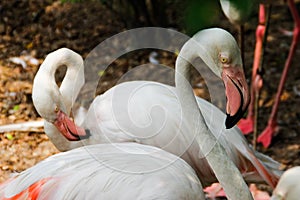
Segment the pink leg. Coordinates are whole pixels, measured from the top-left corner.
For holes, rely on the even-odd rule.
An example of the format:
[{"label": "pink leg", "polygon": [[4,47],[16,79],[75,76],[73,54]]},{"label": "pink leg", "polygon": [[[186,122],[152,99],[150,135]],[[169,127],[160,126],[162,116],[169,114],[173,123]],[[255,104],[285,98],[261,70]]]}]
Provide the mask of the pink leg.
[{"label": "pink leg", "polygon": [[249,105],[248,112],[246,119],[241,119],[238,124],[238,126],[245,135],[249,134],[249,133],[253,132],[254,122],[254,107],[255,97],[257,93],[259,93],[260,89],[262,85],[262,79],[258,72],[262,52],[262,48],[263,40],[265,32],[265,9],[263,4],[260,4],[259,9],[259,25],[257,26],[256,33],[256,41],[254,57],[253,66],[252,76],[251,87],[251,91],[250,93],[251,97],[251,101]]},{"label": "pink leg", "polygon": [[293,16],[294,22],[295,20],[295,25],[293,33],[293,38],[288,57],[286,61],[284,69],[281,78],[278,88],[271,114],[266,128],[258,138],[257,141],[262,143],[264,147],[268,147],[269,146],[271,142],[272,136],[277,129],[277,115],[278,107],[282,93],[287,74],[294,54],[296,49],[297,44],[299,40],[300,23],[300,19],[296,8],[293,0],[288,0],[287,2]]},{"label": "pink leg", "polygon": [[213,183],[212,185],[205,188],[204,189],[203,191],[206,193],[206,198],[211,199],[216,199],[216,197],[226,197],[226,196],[225,192],[220,184],[221,183]]}]

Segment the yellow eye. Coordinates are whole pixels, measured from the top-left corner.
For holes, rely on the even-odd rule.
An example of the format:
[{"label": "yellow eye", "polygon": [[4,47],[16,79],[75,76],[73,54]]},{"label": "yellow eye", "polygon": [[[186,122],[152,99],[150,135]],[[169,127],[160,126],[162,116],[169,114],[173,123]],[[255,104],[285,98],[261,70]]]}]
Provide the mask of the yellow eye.
[{"label": "yellow eye", "polygon": [[59,110],[58,105],[57,107],[56,105],[54,110],[56,113],[60,111]]},{"label": "yellow eye", "polygon": [[228,63],[228,58],[224,57],[220,57],[220,58],[221,63],[225,64],[223,63]]}]

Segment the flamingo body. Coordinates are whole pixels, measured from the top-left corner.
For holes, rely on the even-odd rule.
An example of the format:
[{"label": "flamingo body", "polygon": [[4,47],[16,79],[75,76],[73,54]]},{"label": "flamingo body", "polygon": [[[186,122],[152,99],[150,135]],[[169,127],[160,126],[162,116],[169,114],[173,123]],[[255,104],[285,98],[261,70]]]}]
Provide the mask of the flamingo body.
[{"label": "flamingo body", "polygon": [[91,145],[79,148],[52,156],[19,174],[0,186],[0,199],[28,199],[28,197],[34,197],[31,199],[53,199],[57,200],[62,199],[105,199],[109,200],[126,199],[181,199],[194,200],[192,199],[204,200],[201,184],[192,168],[184,161],[174,155],[154,147],[132,143],[117,143],[113,144],[105,144]]},{"label": "flamingo body", "polygon": [[284,172],[279,181],[276,187],[273,192],[271,199],[272,200],[298,200],[300,195],[300,179],[299,181],[300,173],[300,168],[299,166],[286,170],[288,171]]},{"label": "flamingo body", "polygon": [[[188,121],[184,118],[182,112],[175,87],[173,87],[154,82],[144,81],[132,81],[120,84],[109,90],[104,94],[96,98],[90,108],[84,122],[84,127],[92,132],[91,138],[80,141],[84,144],[110,142],[136,142],[156,146],[181,157],[193,167],[203,182],[204,187],[218,180],[217,179],[204,157],[207,152],[203,154],[200,149],[198,143],[186,139],[185,133],[191,133],[192,131]],[[226,116],[221,110],[212,104],[205,100],[197,97],[197,102],[207,125],[215,137],[223,147],[230,158],[241,171],[245,179],[250,182],[261,182],[265,180],[271,185],[275,187],[278,178],[281,174],[278,163],[270,158],[268,159],[262,154],[254,151],[248,144],[246,140],[237,126],[227,130],[223,124]],[[136,91],[135,95],[131,95],[131,91]],[[125,101],[127,95],[132,97]]]},{"label": "flamingo body", "polygon": [[[187,134],[193,131],[189,121],[183,117],[183,112],[176,88],[155,82],[145,81],[130,81],[118,85],[99,96],[94,100],[81,126],[88,130],[91,134],[89,138],[78,141],[69,141],[60,134],[57,134],[57,129],[50,122],[45,122],[45,131],[56,146],[61,150],[65,151],[85,145],[116,142],[135,142],[159,147],[176,155],[180,156],[194,168],[205,187],[218,180],[205,158],[204,158],[212,147],[208,147],[207,152],[200,152],[199,143],[194,140],[195,135]],[[274,187],[281,173],[278,169],[279,164],[271,159],[266,160],[262,154],[253,151],[239,130],[236,126],[231,129],[226,129],[223,124],[226,117],[224,113],[212,104],[202,99],[197,97],[197,103],[210,130],[221,144],[230,158],[241,171],[245,179],[250,182],[260,182],[265,181]],[[41,109],[34,99],[34,103],[38,111]],[[42,86],[39,81],[37,86]],[[259,161],[262,157],[264,161]],[[40,89],[44,92],[44,88]]]},{"label": "flamingo body", "polygon": [[[96,143],[119,142],[136,142],[156,146],[182,157],[194,168],[203,185],[207,185],[219,180],[229,197],[235,199],[239,198],[251,199],[251,195],[236,167],[242,165],[241,171],[246,175],[261,177],[258,181],[264,180],[274,187],[279,176],[270,170],[258,159],[245,140],[234,141],[235,134],[220,142],[220,138],[222,134],[224,119],[222,113],[217,119],[211,111],[206,115],[212,117],[217,130],[210,130],[202,113],[213,110],[209,105],[207,110],[200,110],[190,87],[186,83],[188,79],[175,75],[176,88],[152,82],[135,82],[120,84],[95,100],[91,106],[84,122],[81,126],[91,134],[88,138],[82,138],[80,134],[84,132],[69,120],[57,126],[57,121],[68,117],[74,96],[64,90],[54,91],[64,98],[59,100],[59,96],[48,99],[46,107],[50,105],[56,109],[44,111],[39,96],[46,92],[45,88],[58,89],[57,85],[50,88],[46,78],[48,74],[42,68],[50,68],[51,76],[58,66],[54,63],[59,63],[59,57],[68,62],[64,63],[67,67],[71,67],[73,72],[76,72],[75,67],[83,68],[83,66],[72,63],[72,54],[77,60],[81,59],[79,55],[69,50],[61,49],[48,55],[35,78],[33,88],[33,100],[37,110],[48,122],[45,123],[45,131],[57,147],[66,150]],[[176,69],[185,77],[189,67],[185,59],[191,61],[200,56],[206,64],[211,67],[212,71],[222,79],[225,85],[226,94],[229,98],[226,106],[227,114],[226,120],[228,127],[233,126],[247,107],[249,101],[247,87],[242,68],[242,63],[239,50],[233,37],[226,31],[219,29],[210,29],[198,33],[184,45],[176,61]],[[233,178],[238,185],[234,187],[227,181],[233,181]],[[277,167],[278,163],[271,160],[270,166]],[[73,141],[75,135],[81,137],[81,141]],[[235,143],[230,147],[226,147],[229,142]],[[248,162],[240,159],[242,154]],[[61,87],[68,83],[64,80]],[[231,158],[234,151],[238,152]],[[67,107],[64,102],[69,102]],[[66,77],[71,74],[67,72]],[[226,154],[223,148],[227,149]],[[216,131],[212,135],[211,131]]]}]

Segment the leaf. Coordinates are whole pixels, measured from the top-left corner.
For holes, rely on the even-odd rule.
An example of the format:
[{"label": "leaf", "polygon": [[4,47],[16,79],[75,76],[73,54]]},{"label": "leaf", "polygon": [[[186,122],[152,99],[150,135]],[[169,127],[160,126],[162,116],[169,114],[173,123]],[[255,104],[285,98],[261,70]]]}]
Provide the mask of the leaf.
[{"label": "leaf", "polygon": [[289,92],[285,91],[284,90],[281,96],[280,95],[280,100],[283,101],[287,101],[290,97],[291,96]]},{"label": "leaf", "polygon": [[6,137],[8,140],[13,140],[14,138],[14,136],[12,134],[8,133],[7,132]]},{"label": "leaf", "polygon": [[101,70],[98,72],[98,76],[100,76],[100,77],[104,75],[105,74],[105,70]]},{"label": "leaf", "polygon": [[33,45],[33,42],[31,42],[27,44],[26,47],[28,49],[32,49]]},{"label": "leaf", "polygon": [[20,105],[15,105],[13,108],[14,111],[18,111],[20,109]]}]

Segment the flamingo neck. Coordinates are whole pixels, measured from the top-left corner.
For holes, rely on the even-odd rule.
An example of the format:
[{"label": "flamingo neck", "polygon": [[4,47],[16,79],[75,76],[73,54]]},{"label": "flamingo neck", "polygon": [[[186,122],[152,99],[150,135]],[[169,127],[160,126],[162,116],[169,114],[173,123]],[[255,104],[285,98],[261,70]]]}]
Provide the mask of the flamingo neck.
[{"label": "flamingo neck", "polygon": [[59,89],[59,91],[62,97],[62,100],[65,106],[65,113],[69,115],[71,110],[80,90],[84,83],[84,68],[83,61],[82,57],[78,54],[68,49],[64,48],[59,50],[54,54],[49,54],[50,58],[44,61],[43,65],[47,66],[44,70],[45,77],[49,77],[53,86],[52,88],[58,90],[57,85],[55,81],[55,73],[59,67],[65,66],[67,67],[67,71]]},{"label": "flamingo neck", "polygon": [[[83,61],[82,57],[78,54],[66,48],[62,48],[48,55],[41,67],[35,79],[38,82],[35,87],[40,87],[45,88],[46,91],[42,91],[51,95],[58,95],[60,109],[68,115],[70,115],[71,110],[78,94],[80,90],[84,83],[84,68]],[[71,142],[66,139],[52,123],[45,121],[44,126],[45,132],[55,146],[61,151],[65,151],[73,148],[82,146],[82,143],[80,141],[76,142]],[[55,80],[55,73],[60,66],[67,66],[67,71],[65,76],[59,89]],[[47,116],[41,116],[47,119]],[[44,108],[40,106],[40,110]],[[49,106],[48,104],[43,106]]]},{"label": "flamingo neck", "polygon": [[[220,144],[211,132],[207,126],[200,110],[198,106],[192,89],[190,85],[190,73],[191,65],[195,58],[199,57],[214,71],[212,63],[212,58],[208,57],[206,51],[203,51],[203,48],[200,49],[189,43],[190,39],[182,48],[176,62],[175,84],[176,86],[177,92],[181,106],[183,117],[186,121],[190,122],[192,133],[184,135],[187,137],[190,135],[189,142],[192,138],[199,144],[200,152],[198,154],[198,159],[202,154],[208,162],[214,173],[230,199],[253,199],[244,180],[240,173],[236,167],[225,152],[224,148]],[[237,185],[233,186],[231,184],[233,180]],[[208,46],[203,43],[204,47],[208,47],[207,49],[210,50]],[[195,50],[197,50],[197,55],[195,51]]]},{"label": "flamingo neck", "polygon": [[199,108],[194,95],[193,90],[190,84],[191,74],[192,65],[194,60],[198,57],[204,58],[204,55],[196,55],[195,49],[199,50],[199,48],[192,48],[195,46],[189,40],[182,48],[177,58],[175,66],[176,71],[175,76],[175,83],[180,104],[181,104],[182,113],[185,120],[191,122],[193,134],[188,134],[194,137],[189,139],[195,138],[200,144],[201,151],[205,154],[206,150],[204,149],[206,145],[203,141],[203,138],[208,136],[211,142],[216,141],[209,129],[205,121],[201,111]]}]

